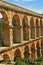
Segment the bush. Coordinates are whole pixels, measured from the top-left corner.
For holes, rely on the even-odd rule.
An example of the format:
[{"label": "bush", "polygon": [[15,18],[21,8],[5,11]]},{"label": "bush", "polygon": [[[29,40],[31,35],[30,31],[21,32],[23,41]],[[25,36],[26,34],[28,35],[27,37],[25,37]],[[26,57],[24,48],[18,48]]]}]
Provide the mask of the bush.
[{"label": "bush", "polygon": [[19,61],[16,61],[15,65],[30,65],[28,64],[27,64],[21,60],[17,60]]},{"label": "bush", "polygon": [[38,57],[36,61],[39,62],[41,62],[43,59],[42,55],[41,57]]},{"label": "bush", "polygon": [[42,62],[43,57],[39,57],[39,58],[34,59],[36,58],[32,59],[33,58],[26,58],[19,60],[16,61],[15,65],[43,65],[43,60]]}]

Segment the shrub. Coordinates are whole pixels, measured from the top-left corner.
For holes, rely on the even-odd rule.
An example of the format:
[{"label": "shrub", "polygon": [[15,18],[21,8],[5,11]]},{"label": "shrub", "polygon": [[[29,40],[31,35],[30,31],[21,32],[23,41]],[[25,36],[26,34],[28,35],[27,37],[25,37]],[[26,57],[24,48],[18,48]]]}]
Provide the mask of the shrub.
[{"label": "shrub", "polygon": [[17,60],[19,61],[16,61],[15,65],[30,65],[28,64],[27,64],[21,60]]}]

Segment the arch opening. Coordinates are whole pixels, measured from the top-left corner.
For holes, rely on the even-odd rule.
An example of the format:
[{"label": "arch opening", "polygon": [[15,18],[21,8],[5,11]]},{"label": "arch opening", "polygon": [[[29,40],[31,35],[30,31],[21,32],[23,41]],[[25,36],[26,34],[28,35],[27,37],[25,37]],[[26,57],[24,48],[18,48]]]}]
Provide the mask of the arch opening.
[{"label": "arch opening", "polygon": [[36,19],[36,37],[39,37],[39,28],[38,19]]},{"label": "arch opening", "polygon": [[40,57],[40,49],[39,42],[38,40],[36,45],[37,51],[37,57]]},{"label": "arch opening", "polygon": [[4,62],[10,61],[10,58],[8,54],[4,54],[3,57]]},{"label": "arch opening", "polygon": [[[30,31],[31,35],[31,39],[34,39],[35,37],[35,31],[34,20],[32,17],[30,20],[30,26],[31,28],[30,29],[31,33]],[[34,34],[34,35],[33,36],[33,34]]]},{"label": "arch opening", "polygon": [[13,29],[13,43],[20,43],[21,41],[21,29],[19,16],[15,14],[12,21]]},{"label": "arch opening", "polygon": [[14,60],[14,61],[22,59],[21,58],[21,51],[18,49],[17,48],[14,54],[15,55]]},{"label": "arch opening", "polygon": [[24,57],[27,58],[29,57],[29,47],[27,45],[24,50]]},{"label": "arch opening", "polygon": [[9,40],[8,36],[9,37],[8,33],[9,35],[9,27],[8,22],[9,24],[7,15],[4,11],[0,11],[0,45],[1,47],[5,46],[9,46],[10,44],[8,42],[7,37]]},{"label": "arch opening", "polygon": [[2,14],[0,12],[0,47],[2,47],[4,42],[3,43],[4,38],[3,40],[4,36],[3,28],[4,26],[4,20]]},{"label": "arch opening", "polygon": [[31,57],[34,58],[35,58],[35,47],[34,43],[32,43],[31,48]]},{"label": "arch opening", "polygon": [[25,16],[24,16],[22,24],[23,28],[23,40],[28,41],[29,39],[29,29],[28,22],[28,18]]},{"label": "arch opening", "polygon": [[43,39],[41,39],[41,51],[43,57]]}]

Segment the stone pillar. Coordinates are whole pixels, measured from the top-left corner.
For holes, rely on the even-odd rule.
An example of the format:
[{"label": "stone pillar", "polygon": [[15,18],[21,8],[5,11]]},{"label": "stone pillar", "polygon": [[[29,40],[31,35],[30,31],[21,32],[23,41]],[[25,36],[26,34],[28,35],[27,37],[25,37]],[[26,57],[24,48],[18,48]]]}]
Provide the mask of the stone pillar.
[{"label": "stone pillar", "polygon": [[31,38],[31,33],[30,22],[30,18],[29,16],[28,20],[29,32],[29,41]]},{"label": "stone pillar", "polygon": [[21,28],[21,43],[23,43],[23,28]]},{"label": "stone pillar", "polygon": [[39,40],[40,52],[40,56],[42,56],[41,51],[41,40]]},{"label": "stone pillar", "polygon": [[41,32],[40,27],[39,25],[39,38],[41,36]]},{"label": "stone pillar", "polygon": [[34,25],[35,34],[34,32],[35,36],[34,38],[36,38],[36,29]]},{"label": "stone pillar", "polygon": [[13,26],[9,24],[10,29],[9,30],[10,42],[10,47],[14,46],[13,45]]},{"label": "stone pillar", "polygon": [[35,39],[36,37],[36,21],[35,23],[36,19],[34,17],[34,21],[35,33]]},{"label": "stone pillar", "polygon": [[10,29],[9,30],[10,41],[9,44],[10,42],[10,47],[14,46],[13,45],[13,31],[12,20],[12,12],[10,11],[9,10],[8,14],[9,26]]},{"label": "stone pillar", "polygon": [[39,36],[37,37],[40,37],[40,26],[39,29]]},{"label": "stone pillar", "polygon": [[30,57],[31,59],[31,44],[29,44],[29,49]]},{"label": "stone pillar", "polygon": [[31,29],[29,25],[29,41],[31,38]]},{"label": "stone pillar", "polygon": [[8,25],[10,26],[10,47],[13,47],[13,26],[12,25]]},{"label": "stone pillar", "polygon": [[[35,45],[35,56],[37,59],[37,51],[36,44]],[[34,42],[36,43],[38,42]]]},{"label": "stone pillar", "polygon": [[22,20],[22,16],[20,14],[20,20],[21,32],[21,44],[23,44],[23,31]]}]

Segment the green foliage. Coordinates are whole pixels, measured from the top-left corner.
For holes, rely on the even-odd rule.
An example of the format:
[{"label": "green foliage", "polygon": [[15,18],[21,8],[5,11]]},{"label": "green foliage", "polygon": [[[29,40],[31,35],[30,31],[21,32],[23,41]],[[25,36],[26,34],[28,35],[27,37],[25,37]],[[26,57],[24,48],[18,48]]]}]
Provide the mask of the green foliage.
[{"label": "green foliage", "polygon": [[17,60],[19,61],[16,61],[15,65],[29,65],[27,64],[21,60]]},{"label": "green foliage", "polygon": [[36,61],[36,62],[40,62],[43,61],[43,57],[41,56],[42,57],[38,57]]},{"label": "green foliage", "polygon": [[[11,61],[7,61],[6,64],[7,65],[7,64],[16,65],[43,65],[43,57],[38,57],[40,58],[33,58],[35,59],[31,58],[26,58],[14,61],[15,63],[16,64],[12,64]],[[4,63],[5,63],[5,62],[4,61]]]},{"label": "green foliage", "polygon": [[43,57],[40,57],[35,59],[34,57],[34,59],[30,58],[26,58],[16,61],[15,65],[43,65]]}]

